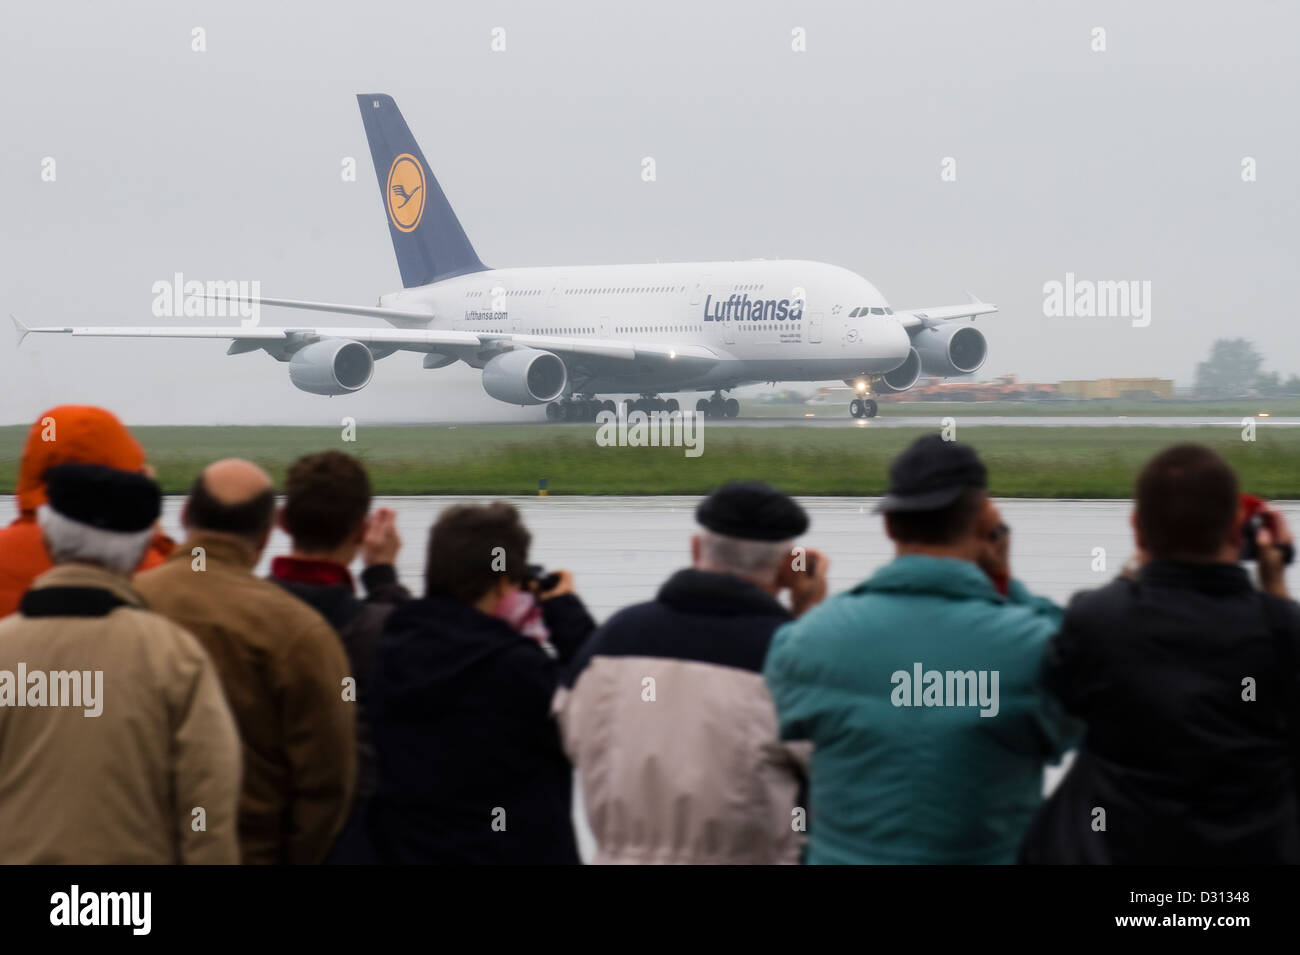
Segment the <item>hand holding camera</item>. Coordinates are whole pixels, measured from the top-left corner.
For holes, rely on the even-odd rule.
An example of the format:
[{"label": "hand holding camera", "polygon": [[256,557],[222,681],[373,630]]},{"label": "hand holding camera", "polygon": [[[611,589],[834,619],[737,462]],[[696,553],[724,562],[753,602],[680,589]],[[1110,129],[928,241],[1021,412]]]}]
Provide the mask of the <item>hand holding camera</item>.
[{"label": "hand holding camera", "polygon": [[1257,562],[1261,590],[1289,600],[1285,579],[1285,569],[1294,559],[1294,542],[1290,531],[1281,513],[1254,495],[1242,495],[1242,506],[1245,516],[1242,528],[1242,544],[1240,560]]}]

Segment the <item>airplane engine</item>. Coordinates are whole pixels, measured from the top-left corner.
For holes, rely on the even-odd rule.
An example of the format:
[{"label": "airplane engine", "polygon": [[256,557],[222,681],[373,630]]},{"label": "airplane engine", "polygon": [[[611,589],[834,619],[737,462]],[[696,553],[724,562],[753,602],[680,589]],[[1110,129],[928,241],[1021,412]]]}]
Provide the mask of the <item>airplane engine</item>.
[{"label": "airplane engine", "polygon": [[919,379],[921,372],[921,359],[915,347],[911,348],[904,363],[875,380],[875,390],[884,393],[897,393],[906,391],[913,387]]},{"label": "airplane engine", "polygon": [[374,358],[368,347],[358,341],[340,340],[323,340],[303,347],[293,354],[289,363],[290,381],[299,389],[313,394],[332,396],[358,391],[369,383],[373,374]]},{"label": "airplane engine", "polygon": [[545,404],[558,398],[563,394],[567,381],[567,370],[563,361],[553,353],[532,348],[518,348],[498,355],[487,362],[483,369],[482,381],[485,391],[492,397],[500,401],[520,405]]},{"label": "airplane engine", "polygon": [[920,357],[922,370],[927,375],[941,377],[970,374],[978,370],[983,364],[987,356],[987,342],[982,333],[971,325],[954,322],[949,322],[918,330],[913,337],[913,344]]}]

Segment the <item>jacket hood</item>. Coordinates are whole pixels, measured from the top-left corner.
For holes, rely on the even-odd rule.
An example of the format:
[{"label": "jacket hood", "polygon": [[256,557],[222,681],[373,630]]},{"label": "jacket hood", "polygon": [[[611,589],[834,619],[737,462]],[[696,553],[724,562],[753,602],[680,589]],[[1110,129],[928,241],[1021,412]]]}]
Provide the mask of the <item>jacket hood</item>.
[{"label": "jacket hood", "polygon": [[33,512],[46,501],[45,473],[51,468],[66,463],[92,464],[129,471],[141,471],[145,464],[144,451],[117,417],[107,410],[92,406],[65,405],[53,408],[43,413],[31,427],[23,452],[16,490],[16,498],[20,515]]},{"label": "jacket hood", "polygon": [[912,554],[898,557],[882,567],[868,579],[853,589],[852,593],[882,592],[928,594],[967,599],[984,599],[994,602],[1003,602],[1005,598],[996,590],[987,575],[974,563],[959,559]]},{"label": "jacket hood", "polygon": [[540,645],[517,631],[504,620],[488,615],[469,605],[443,597],[426,597],[399,605],[388,618],[377,649],[377,665],[385,671],[379,675],[397,705],[410,701],[420,709],[437,709],[441,699],[456,699],[465,685],[473,685],[473,679],[464,679],[494,655],[521,646],[533,645],[541,655]]}]

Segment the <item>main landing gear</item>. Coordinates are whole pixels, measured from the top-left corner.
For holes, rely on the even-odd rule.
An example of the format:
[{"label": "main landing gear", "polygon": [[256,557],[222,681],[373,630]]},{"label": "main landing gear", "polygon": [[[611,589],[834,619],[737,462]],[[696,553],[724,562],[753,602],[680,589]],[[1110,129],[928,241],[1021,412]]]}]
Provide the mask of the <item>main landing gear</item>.
[{"label": "main landing gear", "polygon": [[[565,422],[594,422],[601,411],[617,413],[618,407],[612,399],[601,400],[592,395],[576,395],[551,402],[545,407],[548,421]],[[656,395],[642,395],[635,399],[623,399],[623,414],[629,415],[633,412],[673,414],[681,411],[681,406],[677,398],[662,398]],[[696,412],[705,417],[716,419],[737,417],[740,409],[738,400],[734,398],[723,398],[720,392],[715,392],[711,398],[700,398],[696,405]]]},{"label": "main landing gear", "polygon": [[600,401],[593,396],[575,396],[549,403],[545,409],[548,421],[593,422],[601,411],[616,412],[615,403],[611,400]]},{"label": "main landing gear", "polygon": [[739,413],[739,402],[734,398],[724,399],[720,392],[715,392],[711,398],[706,399],[702,398],[697,401],[696,412],[707,418],[736,418]]},{"label": "main landing gear", "polygon": [[878,406],[876,400],[869,398],[853,398],[849,405],[849,411],[852,417],[857,418],[874,418],[878,412]]},{"label": "main landing gear", "polygon": [[673,398],[664,399],[654,395],[643,395],[636,399],[625,399],[623,403],[626,414],[630,415],[633,411],[639,411],[647,414],[655,412],[670,414],[680,412],[680,405],[677,399]]}]

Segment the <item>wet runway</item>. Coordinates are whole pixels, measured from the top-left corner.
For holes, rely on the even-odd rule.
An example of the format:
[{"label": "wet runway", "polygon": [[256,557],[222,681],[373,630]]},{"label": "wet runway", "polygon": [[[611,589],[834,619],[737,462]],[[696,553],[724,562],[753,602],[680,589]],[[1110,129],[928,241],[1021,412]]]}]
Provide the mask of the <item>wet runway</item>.
[{"label": "wet runway", "polygon": [[[1116,427],[1160,427],[1183,428],[1218,427],[1237,429],[1242,427],[1242,417],[1198,416],[1129,417],[1125,416],[995,416],[946,412],[932,416],[890,416],[886,410],[873,419],[854,419],[839,409],[817,410],[813,417],[759,418],[708,421],[708,428],[768,428],[789,426],[829,428],[842,427],[871,428],[899,428],[938,427],[943,417],[954,417],[962,427],[1091,428]],[[1268,417],[1255,419],[1258,428],[1300,428],[1300,417]]]},{"label": "wet runway", "polygon": [[[533,535],[532,561],[573,572],[580,591],[596,618],[603,619],[622,606],[652,598],[661,582],[689,561],[689,538],[694,528],[695,497],[513,497]],[[1013,571],[1034,591],[1062,602],[1076,591],[1104,584],[1133,554],[1128,502],[1098,501],[1003,500],[998,503],[1013,533]],[[801,498],[813,522],[802,543],[826,553],[830,560],[830,578],[833,593],[853,586],[890,558],[892,551],[879,516],[870,513],[876,498]],[[378,502],[396,509],[404,546],[399,561],[400,576],[414,591],[421,588],[427,530],[439,510],[461,497],[385,497]],[[1282,505],[1291,528],[1300,527],[1300,501]],[[173,527],[181,500],[168,498],[166,524]],[[1293,565],[1288,579],[1293,593],[1300,594],[1300,565]],[[1106,570],[1093,571],[1095,548],[1104,548]],[[288,544],[278,533],[269,550],[281,554]]]}]

